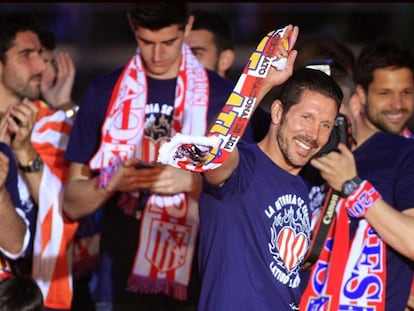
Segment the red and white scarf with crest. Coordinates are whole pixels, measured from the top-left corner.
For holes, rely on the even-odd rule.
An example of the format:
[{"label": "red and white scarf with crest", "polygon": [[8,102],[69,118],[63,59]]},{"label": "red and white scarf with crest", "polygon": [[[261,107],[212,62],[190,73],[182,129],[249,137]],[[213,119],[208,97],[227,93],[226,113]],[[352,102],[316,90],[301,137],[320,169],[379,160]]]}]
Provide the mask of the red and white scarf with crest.
[{"label": "red and white scarf with crest", "polygon": [[[139,243],[135,257],[135,261],[127,286],[127,290],[143,293],[162,293],[182,300],[186,299],[199,222],[197,201],[185,193],[172,195],[161,195],[151,194],[146,203],[142,216],[140,232],[136,232]],[[135,157],[147,162],[156,161],[159,149],[169,138],[154,141],[144,135],[146,120],[145,110],[147,102],[147,82],[145,70],[138,50],[136,55],[132,57],[119,78],[113,92],[102,129],[102,139],[99,149],[90,162],[91,169],[103,171],[129,158]],[[196,60],[188,46],[184,43],[176,86],[173,121],[170,137],[177,133],[192,135],[204,135],[207,130],[207,114],[209,94],[209,86],[207,73],[203,66]],[[134,211],[127,206],[119,206],[128,214],[133,215]],[[132,198],[135,194],[121,194],[124,199],[126,195]],[[128,205],[128,200],[119,201]]]}]

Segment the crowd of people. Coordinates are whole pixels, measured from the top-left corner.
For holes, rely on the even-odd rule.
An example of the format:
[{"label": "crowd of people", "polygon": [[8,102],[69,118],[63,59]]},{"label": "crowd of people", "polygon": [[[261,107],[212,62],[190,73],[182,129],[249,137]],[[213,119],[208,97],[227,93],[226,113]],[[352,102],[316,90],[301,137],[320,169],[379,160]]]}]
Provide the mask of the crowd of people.
[{"label": "crowd of people", "polygon": [[[81,101],[75,104],[72,97],[76,68],[70,54],[59,50],[54,33],[29,12],[0,14],[0,237],[0,310],[92,311],[165,310],[181,311],[202,310],[414,310],[414,244],[411,237],[414,233],[414,184],[413,137],[409,124],[414,112],[414,57],[409,49],[398,42],[379,37],[365,45],[357,55],[344,43],[325,35],[302,36],[297,25],[272,25],[277,32],[266,35],[253,52],[237,82],[226,77],[236,58],[232,26],[220,13],[203,10],[190,11],[186,3],[133,3],[126,15],[137,49],[124,66],[90,81]],[[158,159],[161,147],[179,134],[194,137],[221,134],[228,130],[235,143],[225,162],[201,172],[162,163]],[[347,141],[340,140],[338,120],[341,115],[346,121]],[[242,119],[233,118],[241,104],[245,109]],[[220,145],[216,155],[221,157],[227,146]],[[313,260],[307,256],[318,248]],[[242,130],[234,125],[245,124]]]}]

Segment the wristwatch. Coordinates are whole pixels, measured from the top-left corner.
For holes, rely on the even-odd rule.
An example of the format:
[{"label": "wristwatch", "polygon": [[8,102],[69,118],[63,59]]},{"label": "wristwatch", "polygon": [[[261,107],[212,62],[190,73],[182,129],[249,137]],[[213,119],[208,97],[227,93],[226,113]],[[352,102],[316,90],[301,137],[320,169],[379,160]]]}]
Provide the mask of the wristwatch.
[{"label": "wristwatch", "polygon": [[19,169],[27,173],[35,172],[39,172],[43,167],[43,162],[39,155],[37,153],[35,157],[35,158],[29,162],[29,164],[25,166],[26,165],[21,165],[19,162],[18,165]]},{"label": "wristwatch", "polygon": [[341,196],[346,197],[347,197],[356,189],[357,189],[362,182],[362,180],[357,176],[355,176],[355,177],[351,179],[344,182],[341,189]]}]

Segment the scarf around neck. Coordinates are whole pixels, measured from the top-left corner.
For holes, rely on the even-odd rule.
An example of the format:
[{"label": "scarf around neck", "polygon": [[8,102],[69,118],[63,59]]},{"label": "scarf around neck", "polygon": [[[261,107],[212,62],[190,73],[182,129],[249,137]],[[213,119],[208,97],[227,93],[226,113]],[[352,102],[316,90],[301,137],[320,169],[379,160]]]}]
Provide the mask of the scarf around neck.
[{"label": "scarf around neck", "polygon": [[[145,69],[142,63],[139,50],[129,61],[119,78],[113,91],[102,130],[102,140],[98,150],[90,162],[91,169],[104,171],[116,167],[125,160],[134,157],[138,158],[146,162],[155,161],[160,147],[170,137],[178,133],[193,135],[205,135],[207,128],[207,114],[209,95],[209,83],[206,70],[197,60],[188,46],[184,43],[176,86],[172,126],[168,137],[155,141],[143,134],[148,122],[145,112],[148,91]],[[162,195],[150,194],[146,201],[142,216],[140,231],[135,233],[140,241],[135,255],[135,260],[127,286],[127,290],[142,293],[162,293],[181,300],[186,299],[199,222],[198,217],[198,203],[186,193],[180,193],[173,195]],[[120,207],[128,215],[134,216],[140,193],[121,193]]]}]

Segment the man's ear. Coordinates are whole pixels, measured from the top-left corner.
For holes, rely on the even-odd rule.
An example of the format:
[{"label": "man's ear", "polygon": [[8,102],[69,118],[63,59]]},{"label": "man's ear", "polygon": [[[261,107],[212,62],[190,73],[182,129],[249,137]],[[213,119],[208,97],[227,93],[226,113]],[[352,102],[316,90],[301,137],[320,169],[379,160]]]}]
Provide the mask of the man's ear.
[{"label": "man's ear", "polygon": [[127,17],[129,25],[133,33],[134,31],[135,33],[136,28],[131,17],[129,13],[127,13]]},{"label": "man's ear", "polygon": [[356,87],[356,92],[359,98],[361,105],[364,107],[366,103],[366,93],[363,87],[359,84]]},{"label": "man's ear", "polygon": [[279,125],[282,117],[283,108],[282,103],[280,100],[276,100],[272,103],[271,110],[271,120],[272,124],[277,125]]},{"label": "man's ear", "polygon": [[184,30],[184,36],[188,36],[192,28],[194,21],[195,18],[194,15],[190,15],[188,19],[187,23]]},{"label": "man's ear", "polygon": [[231,68],[235,60],[235,52],[231,49],[227,49],[223,51],[222,51],[219,56],[217,68],[218,73],[224,77],[227,70]]},{"label": "man's ear", "polygon": [[361,100],[360,96],[356,93],[352,94],[349,101],[349,107],[351,114],[355,117],[359,116],[363,109]]}]

